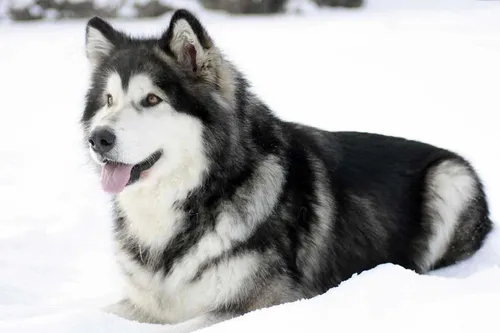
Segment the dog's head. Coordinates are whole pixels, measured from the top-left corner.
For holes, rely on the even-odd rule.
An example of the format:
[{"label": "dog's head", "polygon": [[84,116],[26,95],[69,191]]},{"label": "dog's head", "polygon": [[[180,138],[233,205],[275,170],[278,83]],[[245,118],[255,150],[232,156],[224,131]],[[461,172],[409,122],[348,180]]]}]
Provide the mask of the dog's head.
[{"label": "dog's head", "polygon": [[86,54],[93,71],[91,86],[87,94],[86,105],[82,120],[86,142],[93,160],[102,168],[102,184],[105,191],[118,194],[128,185],[168,174],[174,177],[199,177],[210,165],[210,157],[218,155],[212,149],[216,140],[218,146],[223,146],[225,141],[230,139],[231,134],[225,123],[235,116],[233,111],[235,78],[231,65],[225,60],[200,22],[187,10],[178,10],[174,14],[166,31],[157,38],[133,38],[115,29],[108,23],[97,17],[88,22],[86,30]]}]

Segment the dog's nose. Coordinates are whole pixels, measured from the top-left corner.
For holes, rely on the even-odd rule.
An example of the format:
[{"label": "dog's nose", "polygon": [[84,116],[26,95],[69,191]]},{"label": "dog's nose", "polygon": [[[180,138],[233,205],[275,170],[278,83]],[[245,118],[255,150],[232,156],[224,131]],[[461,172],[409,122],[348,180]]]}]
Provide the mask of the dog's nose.
[{"label": "dog's nose", "polygon": [[89,142],[93,150],[100,154],[104,154],[110,151],[114,146],[116,139],[115,135],[110,128],[106,127],[99,127],[94,130],[90,135]]}]

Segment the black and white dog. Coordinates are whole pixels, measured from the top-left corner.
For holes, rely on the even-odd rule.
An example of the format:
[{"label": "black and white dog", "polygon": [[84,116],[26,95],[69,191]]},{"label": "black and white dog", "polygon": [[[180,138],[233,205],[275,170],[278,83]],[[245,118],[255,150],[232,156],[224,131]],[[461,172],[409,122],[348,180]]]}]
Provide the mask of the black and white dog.
[{"label": "black and white dog", "polygon": [[112,194],[114,204],[116,253],[127,286],[124,300],[109,309],[126,318],[144,322],[177,324],[168,328],[175,332],[189,332],[254,310],[321,294],[357,273],[384,263],[393,263],[421,273],[465,259],[477,251],[492,228],[484,191],[479,177],[467,161],[455,153],[418,142],[375,134],[348,132],[329,132],[278,119],[258,97],[251,93],[244,77],[223,55],[197,18],[184,9],[174,13],[166,31],[158,38],[144,39],[134,38],[116,30],[102,19],[92,18],[86,27],[86,53],[93,71],[82,120],[86,145],[100,172],[103,190]]}]

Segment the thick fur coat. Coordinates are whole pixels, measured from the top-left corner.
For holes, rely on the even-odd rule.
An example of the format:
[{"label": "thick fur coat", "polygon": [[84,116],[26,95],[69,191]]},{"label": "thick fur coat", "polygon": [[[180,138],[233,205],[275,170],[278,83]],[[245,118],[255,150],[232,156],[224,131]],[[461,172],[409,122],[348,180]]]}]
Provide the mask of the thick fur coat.
[{"label": "thick fur coat", "polygon": [[126,282],[124,300],[108,309],[126,318],[146,322],[176,324],[167,328],[173,332],[189,332],[261,308],[316,296],[358,273],[384,263],[393,263],[421,273],[468,258],[477,250],[492,227],[481,181],[469,163],[455,153],[423,143],[369,133],[331,132],[281,120],[256,96],[250,92],[246,79],[224,56],[197,18],[187,11],[179,10],[173,15],[166,32],[157,38],[134,38],[116,30],[99,18],[90,19],[86,31],[86,52],[93,71],[82,120],[84,136],[96,167],[103,170],[103,188],[113,194],[116,256]]}]

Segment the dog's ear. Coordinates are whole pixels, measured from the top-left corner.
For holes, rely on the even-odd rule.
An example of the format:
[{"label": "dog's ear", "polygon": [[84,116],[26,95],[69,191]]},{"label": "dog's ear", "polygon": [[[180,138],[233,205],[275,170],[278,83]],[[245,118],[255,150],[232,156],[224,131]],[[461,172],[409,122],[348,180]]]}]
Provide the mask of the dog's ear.
[{"label": "dog's ear", "polygon": [[102,19],[98,17],[94,17],[88,21],[86,28],[86,54],[88,59],[92,65],[94,67],[98,66],[106,56],[108,56],[119,43],[122,42],[125,37],[123,34],[115,30],[112,26]]},{"label": "dog's ear", "polygon": [[173,14],[168,28],[162,36],[160,40],[160,47],[168,54],[173,57],[186,69],[200,75],[203,75],[203,70],[212,67],[208,64],[213,61],[217,52],[214,48],[213,41],[198,19],[190,12],[183,9],[179,9]]}]

